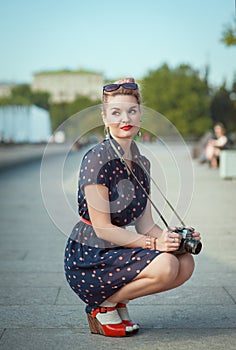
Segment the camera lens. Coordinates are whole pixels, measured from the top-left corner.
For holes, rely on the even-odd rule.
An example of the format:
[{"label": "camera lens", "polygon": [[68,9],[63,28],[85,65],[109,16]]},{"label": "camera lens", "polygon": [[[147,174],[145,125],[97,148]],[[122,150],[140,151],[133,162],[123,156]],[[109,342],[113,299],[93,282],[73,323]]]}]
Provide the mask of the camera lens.
[{"label": "camera lens", "polygon": [[186,240],[185,245],[185,247],[186,251],[192,254],[196,254],[195,255],[199,254],[202,248],[202,243],[196,240],[192,239],[188,240]]}]

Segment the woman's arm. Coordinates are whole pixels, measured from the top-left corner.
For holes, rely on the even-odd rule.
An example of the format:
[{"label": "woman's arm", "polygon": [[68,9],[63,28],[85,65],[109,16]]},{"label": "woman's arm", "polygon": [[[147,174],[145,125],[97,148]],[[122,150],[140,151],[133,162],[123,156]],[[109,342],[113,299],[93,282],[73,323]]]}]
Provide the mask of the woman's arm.
[{"label": "woman's arm", "polygon": [[228,139],[226,139],[228,138],[224,135],[220,137],[216,140],[215,141],[214,146],[218,148],[223,148],[225,144],[226,144]]},{"label": "woman's arm", "polygon": [[147,203],[143,216],[139,219],[137,221],[135,225],[137,232],[154,237],[159,238],[161,235],[163,231],[154,221],[152,215],[151,208],[151,204],[149,200],[148,199]]},{"label": "woman's arm", "polygon": [[163,230],[156,224],[154,222],[151,211],[151,204],[149,200],[148,199],[147,203],[143,216],[138,220],[137,221],[135,226],[137,231],[140,233],[153,237],[155,249],[157,249],[161,251],[170,252],[178,249],[181,241],[181,239],[180,235],[172,231],[172,229],[168,230],[167,228]]},{"label": "woman's arm", "polygon": [[[170,234],[167,230],[161,230],[161,228],[154,224],[151,213],[150,202],[146,207],[144,215],[140,219],[136,226],[140,233],[130,231],[112,224],[110,218],[110,206],[107,186],[101,185],[85,185],[85,193],[91,222],[98,237],[109,242],[111,242],[120,246],[124,246],[129,248],[142,247],[142,248],[155,249],[168,252],[178,249],[180,241],[180,236],[174,232]],[[173,238],[178,239],[173,244]],[[158,237],[158,240],[154,239]]]},{"label": "woman's arm", "polygon": [[143,234],[139,234],[135,232],[124,229],[114,225],[111,223],[110,212],[110,205],[109,201],[108,188],[102,185],[86,185],[84,189],[89,213],[90,220],[95,231],[97,236],[102,239],[111,242],[120,246],[133,247],[145,247],[146,242],[146,238]]}]

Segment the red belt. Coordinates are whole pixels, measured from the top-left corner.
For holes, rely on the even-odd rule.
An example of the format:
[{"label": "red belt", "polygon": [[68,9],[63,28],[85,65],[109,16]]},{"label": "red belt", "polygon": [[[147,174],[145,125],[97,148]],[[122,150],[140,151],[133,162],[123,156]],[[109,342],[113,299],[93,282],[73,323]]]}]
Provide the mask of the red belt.
[{"label": "red belt", "polygon": [[92,226],[92,225],[91,221],[87,220],[86,219],[82,217],[81,220],[83,222],[87,224],[88,225]]}]

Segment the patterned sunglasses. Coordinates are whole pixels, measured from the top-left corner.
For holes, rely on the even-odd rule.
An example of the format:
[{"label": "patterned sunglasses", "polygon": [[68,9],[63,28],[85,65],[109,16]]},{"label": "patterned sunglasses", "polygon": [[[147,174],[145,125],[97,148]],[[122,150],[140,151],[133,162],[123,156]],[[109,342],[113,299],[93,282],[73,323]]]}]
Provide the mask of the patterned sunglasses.
[{"label": "patterned sunglasses", "polygon": [[122,87],[129,90],[136,90],[138,89],[138,85],[135,83],[123,83],[121,84],[110,84],[103,86],[103,93],[104,91],[107,92],[111,92],[117,90],[121,87]]}]

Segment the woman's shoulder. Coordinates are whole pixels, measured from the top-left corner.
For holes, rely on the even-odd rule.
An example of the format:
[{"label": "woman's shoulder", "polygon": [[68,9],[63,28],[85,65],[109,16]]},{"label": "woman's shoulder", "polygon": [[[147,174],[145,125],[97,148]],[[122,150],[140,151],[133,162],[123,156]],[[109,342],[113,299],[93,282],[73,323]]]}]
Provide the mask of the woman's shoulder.
[{"label": "woman's shoulder", "polygon": [[105,140],[103,141],[98,143],[92,147],[84,154],[83,161],[89,160],[92,161],[92,160],[99,161],[105,161],[103,160],[107,159],[107,151],[109,147],[108,148],[107,140]]},{"label": "woman's shoulder", "polygon": [[146,156],[142,155],[140,156],[142,164],[145,166],[150,167],[150,161]]},{"label": "woman's shoulder", "polygon": [[97,152],[102,150],[104,148],[105,144],[105,140],[103,141],[98,143],[94,145],[89,149],[88,150],[85,155],[89,154],[90,152],[94,153],[98,153]]}]

